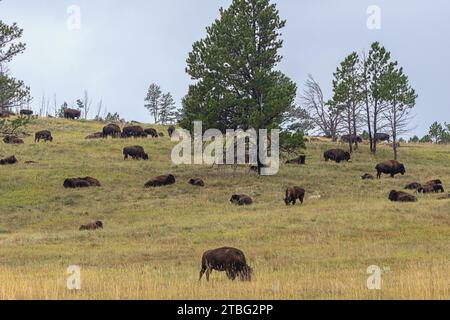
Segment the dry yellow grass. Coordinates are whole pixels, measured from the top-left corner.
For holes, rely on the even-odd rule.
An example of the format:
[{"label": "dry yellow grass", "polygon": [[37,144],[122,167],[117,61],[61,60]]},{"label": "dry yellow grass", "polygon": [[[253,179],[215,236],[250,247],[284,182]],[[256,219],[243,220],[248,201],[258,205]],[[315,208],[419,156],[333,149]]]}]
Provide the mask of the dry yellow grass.
[{"label": "dry yellow grass", "polygon": [[[51,129],[55,139],[53,144],[34,144],[30,136],[23,147],[0,144],[0,156],[15,154],[21,163],[0,170],[0,299],[448,299],[450,266],[450,201],[437,199],[438,195],[420,196],[417,204],[393,204],[386,199],[390,189],[400,189],[410,181],[440,178],[450,187],[450,146],[410,145],[401,148],[400,157],[407,167],[407,175],[392,180],[386,177],[378,181],[362,181],[359,176],[367,172],[373,173],[376,163],[391,158],[391,151],[384,145],[376,156],[370,155],[365,145],[355,154],[353,162],[341,164],[325,163],[322,158],[323,150],[336,145],[327,142],[307,145],[308,166],[283,166],[278,176],[260,178],[244,169],[174,166],[170,161],[171,143],[169,139],[126,141],[85,141],[85,135],[100,130],[102,124],[94,122],[77,122],[53,119],[37,121],[31,129]],[[198,282],[201,255],[205,250],[222,246],[234,246],[243,250],[256,273],[252,283],[228,282],[224,274],[213,273],[211,283]],[[97,177],[104,184],[100,189],[63,190],[63,178],[87,175]],[[281,199],[287,185],[300,185],[307,189],[307,199],[304,206],[286,207]],[[151,155],[150,162],[124,161],[120,152],[125,145],[142,144]],[[143,185],[150,177],[167,173],[176,174],[177,185],[154,190],[144,190]],[[386,269],[382,276],[382,290],[371,291],[366,288],[367,269],[372,264]],[[82,288],[78,293],[66,289],[66,268],[71,265],[81,266]],[[227,203],[232,193],[248,193],[256,200],[252,207],[238,208]],[[98,232],[78,232],[79,225],[98,219],[105,221],[105,230]],[[202,177],[207,183],[206,189],[196,189],[186,183],[190,177]],[[24,165],[25,160],[38,161],[33,165]]]}]

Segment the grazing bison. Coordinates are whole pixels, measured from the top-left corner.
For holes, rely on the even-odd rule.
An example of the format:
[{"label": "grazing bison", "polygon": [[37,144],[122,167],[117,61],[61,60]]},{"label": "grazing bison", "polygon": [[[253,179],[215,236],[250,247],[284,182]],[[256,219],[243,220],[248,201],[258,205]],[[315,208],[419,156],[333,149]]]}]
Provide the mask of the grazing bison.
[{"label": "grazing bison", "polygon": [[125,147],[123,150],[124,159],[128,159],[129,156],[133,158],[132,159],[136,160],[139,159],[148,160],[149,158],[148,154],[146,153],[145,152],[143,147],[139,146],[132,146],[130,147]]},{"label": "grazing bison", "polygon": [[377,178],[380,179],[382,174],[388,174],[393,178],[394,178],[396,174],[400,174],[404,175],[406,172],[405,166],[397,161],[395,160],[391,160],[379,164],[376,166],[377,174]]},{"label": "grazing bison", "polygon": [[376,178],[372,175],[367,173],[365,174],[361,177],[363,181],[364,180],[372,180]]},{"label": "grazing bison", "polygon": [[153,138],[157,138],[159,137],[158,133],[155,129],[151,128],[147,128],[149,129],[145,129],[144,131],[147,135],[152,137]]},{"label": "grazing bison", "polygon": [[103,138],[108,138],[106,137],[110,136],[113,138],[118,138],[120,137],[122,132],[119,126],[115,124],[109,124],[103,128],[102,133]]},{"label": "grazing bison", "polygon": [[423,186],[421,184],[417,182],[412,182],[414,183],[411,183],[407,185],[406,185],[404,189],[407,190],[417,190]]},{"label": "grazing bison", "polygon": [[33,115],[33,111],[32,110],[28,110],[22,109],[24,110],[20,110],[20,115],[31,116]]},{"label": "grazing bison", "polygon": [[89,135],[85,137],[86,140],[90,140],[99,139],[103,138],[103,133],[101,132],[96,132],[98,133],[94,133]]},{"label": "grazing bison", "polygon": [[438,184],[429,184],[420,187],[416,190],[420,193],[424,193],[422,194],[429,193],[437,193],[441,192],[444,193],[445,191],[442,185]]},{"label": "grazing bison", "polygon": [[341,138],[341,142],[344,143],[350,143],[350,142],[354,144],[355,143],[362,143],[363,139],[359,136],[353,135],[343,135]]},{"label": "grazing bison", "polygon": [[95,221],[97,222],[87,224],[85,225],[81,225],[79,229],[81,231],[91,231],[101,229],[103,229],[103,222],[101,221]]},{"label": "grazing bison", "polygon": [[395,202],[416,202],[417,200],[418,199],[414,196],[410,194],[404,192],[392,190],[389,195],[389,200]]},{"label": "grazing bison", "polygon": [[168,129],[169,138],[170,136],[171,138],[176,129],[174,126],[170,126]]},{"label": "grazing bison", "polygon": [[205,184],[203,180],[201,179],[190,179],[189,182],[189,184],[196,186],[203,187],[205,186]]},{"label": "grazing bison", "polygon": [[40,142],[40,140],[44,140],[45,142],[49,141],[52,142],[53,140],[53,138],[51,132],[47,130],[43,130],[45,131],[42,131],[35,133],[35,142]]},{"label": "grazing bison", "polygon": [[5,136],[3,140],[5,142],[3,143],[10,144],[24,144],[24,141],[15,136]]},{"label": "grazing bison", "polygon": [[306,162],[306,156],[304,155],[300,155],[299,157],[291,160],[289,160],[285,163],[287,164],[293,164],[304,165]]},{"label": "grazing bison", "polygon": [[375,136],[375,140],[379,142],[388,141],[390,141],[390,135],[383,133],[377,133]]},{"label": "grazing bison", "polygon": [[231,203],[241,206],[247,205],[251,205],[253,202],[252,198],[251,197],[247,195],[242,194],[240,195],[233,195],[230,200]]},{"label": "grazing bison", "polygon": [[351,160],[351,156],[350,153],[345,151],[341,149],[333,149],[325,152],[324,155],[325,161],[332,160],[338,163],[339,163],[342,161],[349,161]]},{"label": "grazing bison", "polygon": [[175,177],[171,174],[167,175],[164,175],[156,177],[148,181],[145,185],[146,188],[155,187],[165,186],[174,184],[177,182],[176,181]]},{"label": "grazing bison", "polygon": [[247,265],[246,258],[244,254],[241,250],[233,248],[224,247],[222,248],[206,251],[202,257],[202,264],[199,281],[200,281],[205,273],[208,282],[213,269],[220,272],[226,272],[227,278],[233,281],[238,277],[242,281],[251,281],[252,272],[252,268]]},{"label": "grazing bison", "polygon": [[96,186],[94,187],[100,187],[101,185],[99,181],[98,180],[91,177],[87,177],[83,178],[74,178],[66,179],[63,184],[64,188],[83,188]]},{"label": "grazing bison", "polygon": [[285,194],[285,198],[284,200],[286,205],[293,204],[291,205],[295,205],[297,200],[299,200],[303,205],[305,195],[305,191],[304,189],[299,187],[294,186],[292,187],[288,187]]},{"label": "grazing bison", "polygon": [[73,119],[79,119],[81,116],[81,111],[76,109],[67,108],[65,109],[64,110],[64,118],[69,119],[75,120]]},{"label": "grazing bison", "polygon": [[0,159],[0,165],[5,165],[16,164],[18,161],[14,155],[3,159]]},{"label": "grazing bison", "polygon": [[141,126],[130,126],[123,128],[122,137],[124,138],[128,138],[132,137],[136,138],[141,137],[147,137],[147,135],[144,130]]}]

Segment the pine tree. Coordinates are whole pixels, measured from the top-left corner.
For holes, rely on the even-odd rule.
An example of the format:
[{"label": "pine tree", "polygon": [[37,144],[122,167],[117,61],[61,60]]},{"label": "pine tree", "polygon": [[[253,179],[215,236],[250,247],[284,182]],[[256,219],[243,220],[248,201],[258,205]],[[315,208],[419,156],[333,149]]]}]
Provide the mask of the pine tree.
[{"label": "pine tree", "polygon": [[160,121],[159,116],[162,93],[160,86],[154,83],[152,83],[149,88],[145,100],[146,103],[145,106],[153,117],[154,119],[155,124],[159,123]]}]

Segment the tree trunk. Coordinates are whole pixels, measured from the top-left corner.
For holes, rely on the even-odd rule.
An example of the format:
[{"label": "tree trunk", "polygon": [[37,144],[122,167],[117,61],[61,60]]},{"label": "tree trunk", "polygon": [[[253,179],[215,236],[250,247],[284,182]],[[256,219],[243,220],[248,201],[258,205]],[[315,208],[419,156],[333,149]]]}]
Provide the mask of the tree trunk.
[{"label": "tree trunk", "polygon": [[356,107],[354,103],[352,109],[353,133],[355,137],[355,150],[357,150],[359,146],[358,144],[357,129],[356,120],[357,122],[356,115]]},{"label": "tree trunk", "polygon": [[378,111],[378,101],[375,101],[374,113],[373,126],[373,138],[372,149],[372,153],[375,154],[377,150],[377,129]]}]

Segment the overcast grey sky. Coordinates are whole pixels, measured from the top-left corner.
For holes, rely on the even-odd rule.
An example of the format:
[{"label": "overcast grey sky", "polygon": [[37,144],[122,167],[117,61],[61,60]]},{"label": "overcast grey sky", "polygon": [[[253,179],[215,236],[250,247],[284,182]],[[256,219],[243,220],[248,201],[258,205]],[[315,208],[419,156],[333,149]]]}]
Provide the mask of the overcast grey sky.
[{"label": "overcast grey sky", "polygon": [[[56,93],[58,104],[66,101],[70,104],[83,95],[83,90],[87,89],[96,103],[101,97],[109,112],[117,112],[128,120],[151,121],[150,117],[143,105],[148,85],[153,82],[160,84],[164,91],[172,92],[179,106],[191,79],[185,74],[186,59],[193,42],[205,36],[205,29],[218,16],[219,8],[228,6],[232,0],[131,0],[127,1],[111,0],[3,0],[0,4],[0,19],[8,23],[16,22],[25,30],[23,39],[27,44],[27,50],[10,65],[14,75],[30,85],[34,99],[34,109],[38,109],[43,93],[52,98]],[[287,19],[287,25],[283,32],[285,45],[282,51],[284,59],[279,68],[297,82],[300,94],[307,76],[310,72],[322,86],[328,99],[331,93],[332,74],[341,60],[352,51],[361,51],[368,48],[373,41],[381,41],[404,68],[419,95],[413,133],[423,135],[434,120],[450,122],[450,61],[449,57],[450,43],[450,1],[446,0],[384,0],[326,0],[276,0],[282,18]],[[381,30],[371,30],[367,26],[367,9],[372,4],[381,8]],[[66,23],[69,16],[66,9],[71,5],[78,5],[81,11],[81,30],[69,30]]]}]

